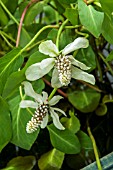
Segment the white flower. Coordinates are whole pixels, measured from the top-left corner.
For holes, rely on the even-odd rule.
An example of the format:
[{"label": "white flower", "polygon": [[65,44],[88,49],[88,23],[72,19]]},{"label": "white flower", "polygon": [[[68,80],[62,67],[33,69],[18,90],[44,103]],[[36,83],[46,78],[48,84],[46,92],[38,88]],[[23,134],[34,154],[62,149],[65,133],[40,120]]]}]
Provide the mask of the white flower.
[{"label": "white flower", "polygon": [[39,51],[44,54],[50,56],[49,58],[45,59],[38,63],[32,65],[27,69],[25,74],[27,79],[31,81],[37,80],[45,75],[53,68],[54,68],[53,70],[51,82],[52,87],[57,88],[58,88],[64,85],[65,86],[67,86],[70,82],[71,78],[72,78],[85,81],[92,84],[95,84],[95,80],[94,76],[83,71],[81,70],[88,70],[89,68],[84,64],[75,59],[72,55],[66,55],[73,51],[82,48],[87,48],[89,44],[88,40],[84,38],[80,37],[76,39],[71,43],[69,44],[62,50],[61,54],[58,50],[58,49],[54,43],[50,40],[43,42],[39,45]]},{"label": "white flower", "polygon": [[37,128],[42,127],[40,128],[45,128],[47,126],[49,113],[53,120],[53,123],[58,129],[63,130],[65,129],[62,125],[59,120],[59,117],[57,113],[61,113],[66,116],[65,112],[62,110],[58,108],[50,107],[53,106],[60,101],[59,100],[63,98],[59,95],[54,96],[51,100],[48,101],[48,94],[46,92],[42,92],[42,95],[36,93],[33,89],[32,84],[26,81],[25,80],[22,84],[24,85],[25,94],[28,96],[32,97],[35,101],[27,100],[22,100],[20,103],[20,108],[26,108],[31,107],[29,108],[34,108],[35,110],[34,114],[31,119],[27,124],[26,129],[27,133],[31,133],[37,130]]}]

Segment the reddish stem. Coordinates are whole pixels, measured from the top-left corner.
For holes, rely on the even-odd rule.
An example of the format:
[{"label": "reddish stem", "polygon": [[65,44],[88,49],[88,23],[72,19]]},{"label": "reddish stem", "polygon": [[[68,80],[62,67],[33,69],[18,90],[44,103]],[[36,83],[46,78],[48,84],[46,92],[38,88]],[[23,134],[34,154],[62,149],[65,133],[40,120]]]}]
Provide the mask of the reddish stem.
[{"label": "reddish stem", "polygon": [[33,3],[35,3],[39,1],[37,0],[32,0],[25,8],[23,12],[20,20],[20,24],[19,24],[17,38],[16,42],[16,46],[17,48],[19,44],[21,31],[24,18],[26,13],[28,9],[32,4]]},{"label": "reddish stem", "polygon": [[[67,94],[62,91],[61,89],[57,89],[57,92],[63,96],[63,97],[67,98]],[[49,86],[51,87],[51,83],[49,81],[44,78],[42,78],[45,83]]]}]

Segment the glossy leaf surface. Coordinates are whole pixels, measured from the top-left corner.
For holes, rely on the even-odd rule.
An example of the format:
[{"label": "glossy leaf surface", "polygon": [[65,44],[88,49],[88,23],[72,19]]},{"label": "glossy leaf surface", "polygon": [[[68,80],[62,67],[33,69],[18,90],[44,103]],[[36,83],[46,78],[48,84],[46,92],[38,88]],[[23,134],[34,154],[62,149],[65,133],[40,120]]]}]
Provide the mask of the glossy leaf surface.
[{"label": "glossy leaf surface", "polygon": [[39,168],[42,170],[54,170],[52,169],[56,170],[59,170],[60,169],[64,159],[64,153],[59,151],[60,150],[58,150],[54,148],[55,149],[53,149],[50,151],[42,155],[40,159],[38,161]]},{"label": "glossy leaf surface", "polygon": [[62,131],[57,129],[51,124],[52,125],[50,125],[47,127],[49,131],[50,135],[51,142],[54,147],[59,150],[65,153],[70,154],[79,153],[80,151],[80,144],[78,139],[77,136],[74,135],[74,133],[67,129]]},{"label": "glossy leaf surface", "polygon": [[12,134],[11,121],[10,112],[7,104],[5,100],[2,99],[2,97],[0,97],[0,151],[8,144],[11,139]]},{"label": "glossy leaf surface", "polygon": [[69,93],[68,96],[69,101],[73,104],[73,106],[82,112],[85,113],[91,112],[95,110],[99,103],[100,97],[100,93],[97,92],[91,89],[87,89],[87,90],[80,91],[76,91],[72,93]]}]

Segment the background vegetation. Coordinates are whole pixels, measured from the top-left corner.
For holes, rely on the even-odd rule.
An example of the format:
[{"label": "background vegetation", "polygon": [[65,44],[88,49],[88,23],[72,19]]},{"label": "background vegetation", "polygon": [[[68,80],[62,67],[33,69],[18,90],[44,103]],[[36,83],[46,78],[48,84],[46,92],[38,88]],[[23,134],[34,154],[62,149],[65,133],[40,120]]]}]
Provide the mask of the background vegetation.
[{"label": "background vegetation", "polygon": [[[109,0],[40,0],[0,0],[0,96],[0,164],[0,168],[6,170],[11,168],[15,170],[29,170],[33,169],[50,170],[54,169],[77,170],[83,167],[96,160],[99,162],[98,154],[101,157],[113,151],[113,128],[112,124],[113,120],[113,56],[112,48],[113,40],[113,2]],[[65,98],[56,105],[67,113],[67,118],[61,117],[62,124],[66,127],[65,131],[57,130],[50,121],[47,128],[38,130],[32,134],[27,134],[25,129],[27,123],[31,116],[27,109],[20,109],[19,104],[24,93],[21,84],[26,79],[25,74],[26,69],[33,64],[42,61],[46,56],[39,52],[38,47],[40,43],[46,40],[52,40],[55,44],[57,36],[59,36],[59,46],[60,50],[73,41],[78,37],[84,37],[88,39],[90,44],[88,48],[75,51],[73,54],[75,58],[90,67],[89,73],[93,74],[96,80],[95,86],[82,81],[72,79],[68,87],[59,88],[56,93],[61,95]],[[32,83],[35,90],[40,94],[43,90],[48,92],[50,94],[52,90],[50,82],[51,78],[51,72],[42,78]]]}]

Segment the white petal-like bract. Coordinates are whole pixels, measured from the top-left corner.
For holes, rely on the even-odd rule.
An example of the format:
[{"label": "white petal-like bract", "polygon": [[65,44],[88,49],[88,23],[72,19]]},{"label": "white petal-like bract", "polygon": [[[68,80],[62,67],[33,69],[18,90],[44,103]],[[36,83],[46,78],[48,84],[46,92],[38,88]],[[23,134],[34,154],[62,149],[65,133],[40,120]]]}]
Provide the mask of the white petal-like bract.
[{"label": "white petal-like bract", "polygon": [[33,101],[27,100],[22,100],[20,103],[20,108],[29,108],[27,107],[33,108],[37,108],[38,107],[38,103]]},{"label": "white petal-like bract", "polygon": [[60,81],[59,80],[59,76],[58,71],[55,67],[52,74],[51,84],[53,88],[58,88],[62,87],[62,85]]},{"label": "white petal-like bract", "polygon": [[73,42],[69,44],[62,50],[62,54],[65,55],[69,54],[71,52],[81,48],[87,48],[89,44],[89,42],[86,38],[80,37],[78,38],[76,38]]},{"label": "white petal-like bract", "polygon": [[49,40],[42,42],[39,46],[39,51],[44,54],[47,55],[48,55],[52,57],[56,57],[59,53],[57,46],[50,40]]},{"label": "white petal-like bract", "polygon": [[55,112],[53,108],[50,108],[50,112],[51,116],[53,119],[53,123],[57,129],[58,128],[60,130],[64,130],[65,129],[61,123],[60,122],[58,114],[56,113]]},{"label": "white petal-like bract", "polygon": [[26,95],[34,98],[36,101],[41,103],[42,101],[42,96],[41,95],[36,93],[33,88],[31,83],[26,81],[22,82],[22,83],[24,86],[24,90]]},{"label": "white petal-like bract", "polygon": [[83,63],[77,60],[71,55],[72,56],[68,56],[71,62],[71,64],[72,64],[84,70],[87,70],[91,68],[89,67],[88,67]]},{"label": "white petal-like bract", "polygon": [[63,97],[59,95],[54,96],[49,102],[48,102],[50,106],[52,106],[58,103],[60,99],[64,98]]},{"label": "white petal-like bract", "polygon": [[34,64],[27,68],[26,73],[25,71],[26,79],[32,81],[33,81],[41,78],[45,75],[53,68],[54,64],[54,62],[48,63],[44,68],[40,67],[42,66],[41,62],[39,63]]},{"label": "white petal-like bract", "polygon": [[48,114],[46,114],[46,115],[43,119],[42,123],[41,123],[40,127],[43,129],[47,126],[48,120]]},{"label": "white petal-like bract", "polygon": [[81,70],[73,66],[72,67],[72,78],[80,80],[82,80],[89,83],[94,85],[95,83],[95,79],[93,75],[92,74],[88,74],[88,73]]}]

